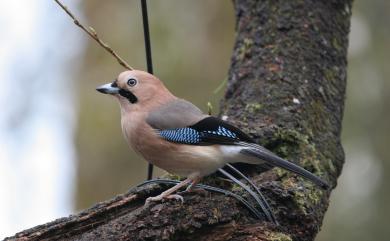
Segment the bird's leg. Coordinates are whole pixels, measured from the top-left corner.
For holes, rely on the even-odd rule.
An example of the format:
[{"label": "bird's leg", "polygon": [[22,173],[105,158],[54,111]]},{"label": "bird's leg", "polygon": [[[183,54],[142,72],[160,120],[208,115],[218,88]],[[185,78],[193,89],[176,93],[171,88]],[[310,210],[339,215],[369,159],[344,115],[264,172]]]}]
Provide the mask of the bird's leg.
[{"label": "bird's leg", "polygon": [[182,192],[181,193],[191,192],[205,196],[206,196],[208,192],[204,189],[199,187],[196,187],[196,186],[199,182],[201,179],[200,177],[195,177],[188,187]]},{"label": "bird's leg", "polygon": [[185,192],[190,192],[194,190],[194,186],[199,182],[201,178],[197,177],[198,178],[194,178],[190,184],[186,189]]},{"label": "bird's leg", "polygon": [[188,177],[187,179],[181,182],[169,189],[163,192],[159,195],[154,197],[150,197],[146,199],[146,201],[145,205],[146,205],[152,201],[160,201],[164,199],[173,199],[180,200],[183,204],[184,200],[183,197],[177,194],[172,194],[181,188],[187,185],[192,182],[194,181]]}]

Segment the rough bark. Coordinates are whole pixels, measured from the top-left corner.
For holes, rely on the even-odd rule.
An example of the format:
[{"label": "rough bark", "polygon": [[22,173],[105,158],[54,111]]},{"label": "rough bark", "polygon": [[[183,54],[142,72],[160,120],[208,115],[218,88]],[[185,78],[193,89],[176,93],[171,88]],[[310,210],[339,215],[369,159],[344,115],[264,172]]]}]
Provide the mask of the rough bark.
[{"label": "rough bark", "polygon": [[[340,141],[340,136],[346,85],[346,59],[351,10],[351,0],[293,0],[289,1],[273,0],[235,0],[234,4],[237,20],[236,27],[237,35],[225,98],[222,102],[222,115],[248,133],[260,143],[282,156],[301,165],[328,181],[334,189],[345,158]],[[279,169],[275,169],[261,174],[255,170],[250,173],[252,179],[261,187],[270,203],[281,225],[277,227],[262,220],[256,220],[235,200],[226,196],[215,194],[186,194],[184,205],[171,201],[144,207],[144,200],[147,196],[155,195],[165,189],[163,185],[150,185],[132,190],[109,201],[101,203],[77,215],[64,218],[19,233],[9,239],[34,240],[38,239],[85,240],[313,240],[319,230],[328,205],[331,190],[323,191],[300,178]]]}]

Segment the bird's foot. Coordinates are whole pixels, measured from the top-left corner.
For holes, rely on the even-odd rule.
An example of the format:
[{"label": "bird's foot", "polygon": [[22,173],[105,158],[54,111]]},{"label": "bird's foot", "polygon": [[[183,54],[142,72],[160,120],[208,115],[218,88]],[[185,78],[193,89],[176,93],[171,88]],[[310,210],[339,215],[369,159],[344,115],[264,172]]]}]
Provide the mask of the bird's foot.
[{"label": "bird's foot", "polygon": [[174,194],[170,195],[164,198],[169,199],[174,199],[181,202],[182,204],[184,203],[184,199],[183,196],[182,196],[178,194]]},{"label": "bird's foot", "polygon": [[197,188],[196,185],[199,181],[201,179],[199,178],[195,178],[195,179],[191,181],[190,185],[188,185],[188,186],[185,190],[184,192],[191,192],[198,189],[202,189],[201,188]]},{"label": "bird's foot", "polygon": [[150,197],[146,199],[145,205],[151,204],[149,203],[151,202],[157,202],[162,201],[166,199],[174,199],[178,201],[181,201],[182,205],[184,203],[184,199],[181,195],[175,194],[170,194],[172,195],[162,196],[164,195],[159,195],[154,197]]}]

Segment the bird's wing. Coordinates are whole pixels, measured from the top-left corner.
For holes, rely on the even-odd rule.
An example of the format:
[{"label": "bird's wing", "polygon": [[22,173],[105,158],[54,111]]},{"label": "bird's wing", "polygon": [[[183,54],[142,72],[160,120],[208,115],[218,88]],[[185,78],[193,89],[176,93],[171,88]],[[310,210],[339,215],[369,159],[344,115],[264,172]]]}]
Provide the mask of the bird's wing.
[{"label": "bird's wing", "polygon": [[208,115],[203,114],[201,110],[197,107],[191,103],[185,100],[181,99],[175,99],[161,106],[157,109],[150,112],[147,117],[146,121],[149,125],[155,129],[160,130],[165,130],[181,128],[187,127],[195,124],[206,117]]},{"label": "bird's wing", "polygon": [[237,128],[218,118],[203,114],[200,109],[188,101],[181,99],[176,99],[171,101],[155,110],[150,112],[146,119],[147,123],[156,130],[161,137],[168,141],[185,144],[201,145],[224,144],[233,144],[240,141],[253,142],[251,138]]},{"label": "bird's wing", "polygon": [[[156,128],[159,135],[164,139],[168,141],[182,144],[203,145],[223,144],[228,145],[236,144],[240,142],[246,142],[253,143],[253,140],[247,135],[237,128],[222,120],[218,118],[210,116],[203,115],[201,119],[195,123],[187,121],[187,123],[192,123],[184,127],[185,122],[175,120],[170,115],[171,121],[170,123],[167,119],[165,119],[169,124],[169,128]],[[178,123],[176,126],[171,123],[175,121]],[[185,115],[188,113],[185,112],[181,115]]]}]

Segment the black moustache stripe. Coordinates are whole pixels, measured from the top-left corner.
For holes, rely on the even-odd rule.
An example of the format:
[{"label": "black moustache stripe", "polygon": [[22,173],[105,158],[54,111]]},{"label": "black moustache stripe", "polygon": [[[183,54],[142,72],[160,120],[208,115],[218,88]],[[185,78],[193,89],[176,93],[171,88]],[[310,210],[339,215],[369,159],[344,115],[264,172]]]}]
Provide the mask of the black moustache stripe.
[{"label": "black moustache stripe", "polygon": [[126,90],[120,89],[119,92],[120,95],[128,99],[130,103],[134,104],[135,103],[138,101],[137,97],[131,92]]}]

